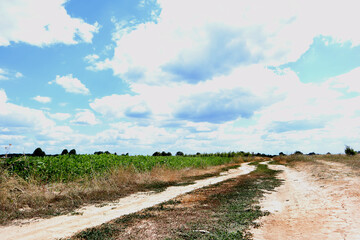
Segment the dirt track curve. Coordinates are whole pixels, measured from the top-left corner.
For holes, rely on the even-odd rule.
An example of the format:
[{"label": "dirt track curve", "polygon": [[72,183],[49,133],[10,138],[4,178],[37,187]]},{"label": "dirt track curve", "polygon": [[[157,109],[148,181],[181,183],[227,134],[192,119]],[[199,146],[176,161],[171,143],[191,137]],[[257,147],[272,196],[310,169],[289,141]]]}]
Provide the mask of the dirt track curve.
[{"label": "dirt track curve", "polygon": [[261,202],[262,209],[268,210],[271,214],[259,220],[261,227],[252,230],[255,240],[320,240],[337,240],[341,239],[348,240],[360,240],[360,176],[359,172],[339,163],[319,161],[316,163],[299,163],[294,169],[278,165],[269,167],[275,169],[284,170],[278,177],[285,180],[284,184],[275,190],[277,191],[267,194]]},{"label": "dirt track curve", "polygon": [[141,210],[169,200],[178,196],[206,186],[217,183],[249,173],[255,169],[255,167],[247,164],[242,164],[242,166],[236,169],[232,169],[226,172],[220,174],[220,176],[196,181],[194,185],[170,187],[164,191],[159,193],[139,193],[120,199],[116,202],[112,202],[105,206],[99,207],[93,205],[82,208],[77,211],[80,214],[74,215],[67,215],[59,216],[48,219],[41,219],[22,221],[15,225],[0,227],[0,239],[5,240],[43,240],[62,238],[68,237],[84,229],[100,225],[118,217],[136,212]]}]

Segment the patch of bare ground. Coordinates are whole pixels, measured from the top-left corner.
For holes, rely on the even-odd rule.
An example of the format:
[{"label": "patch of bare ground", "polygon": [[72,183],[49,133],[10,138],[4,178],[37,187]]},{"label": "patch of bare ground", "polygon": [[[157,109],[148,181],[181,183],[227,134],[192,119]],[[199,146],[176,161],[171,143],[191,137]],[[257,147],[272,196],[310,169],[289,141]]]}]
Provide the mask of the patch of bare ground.
[{"label": "patch of bare ground", "polygon": [[[360,181],[358,169],[350,165],[332,161],[331,157],[325,158],[317,157],[302,161],[293,161],[291,168],[279,165],[275,166],[271,166],[271,168],[284,170],[279,176],[286,182],[271,194],[267,194],[261,202],[262,209],[270,212],[270,215],[262,218],[259,222],[261,228],[253,229],[254,239],[279,240],[295,239],[299,240],[306,239],[337,239],[356,240],[360,239]],[[354,160],[348,159],[344,161],[352,162]]]}]

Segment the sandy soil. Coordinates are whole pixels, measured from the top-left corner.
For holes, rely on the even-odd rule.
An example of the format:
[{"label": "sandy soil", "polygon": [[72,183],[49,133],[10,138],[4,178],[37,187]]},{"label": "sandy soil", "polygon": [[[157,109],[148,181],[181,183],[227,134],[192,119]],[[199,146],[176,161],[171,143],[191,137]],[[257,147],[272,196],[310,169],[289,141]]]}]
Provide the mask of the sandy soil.
[{"label": "sandy soil", "polygon": [[121,216],[133,213],[160,203],[165,202],[178,196],[206,186],[218,183],[225,180],[249,173],[256,168],[247,164],[243,164],[240,168],[230,170],[224,173],[219,176],[197,181],[191,185],[186,186],[168,187],[165,191],[158,193],[139,193],[131,195],[125,198],[120,199],[116,202],[113,202],[101,207],[92,205],[79,209],[75,215],[69,215],[59,216],[48,219],[36,219],[25,221],[21,221],[16,224],[4,227],[0,227],[0,239],[5,240],[18,240],[22,239],[30,240],[53,239],[68,237],[84,229],[97,226]]},{"label": "sandy soil", "polygon": [[285,180],[284,184],[275,190],[277,191],[267,194],[261,202],[261,206],[263,210],[268,210],[271,214],[259,220],[261,227],[256,229],[251,229],[255,240],[289,240],[314,239],[319,240],[326,239],[330,240],[334,239],[359,240],[360,236],[360,173],[342,164],[338,163],[322,161],[314,163],[298,163],[295,168],[290,168],[278,165],[269,167],[276,169],[283,170],[279,177]]}]

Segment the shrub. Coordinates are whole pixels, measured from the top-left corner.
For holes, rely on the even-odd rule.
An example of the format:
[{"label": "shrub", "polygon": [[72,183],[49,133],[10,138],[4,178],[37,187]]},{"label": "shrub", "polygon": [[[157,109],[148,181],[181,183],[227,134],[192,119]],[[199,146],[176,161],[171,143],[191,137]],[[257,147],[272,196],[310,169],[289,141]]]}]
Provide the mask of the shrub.
[{"label": "shrub", "polygon": [[184,153],[180,151],[179,150],[176,154],[176,156],[184,156]]},{"label": "shrub", "polygon": [[61,154],[62,155],[67,155],[69,153],[67,149],[64,149]]},{"label": "shrub", "polygon": [[70,150],[69,155],[76,155],[76,151],[77,150],[74,149]]},{"label": "shrub", "polygon": [[154,152],[152,156],[161,156],[161,153],[159,152]]},{"label": "shrub", "polygon": [[356,151],[349,146],[345,146],[345,154],[349,156],[356,155],[357,154]]},{"label": "shrub", "polygon": [[33,153],[32,155],[38,157],[44,157],[46,155],[44,151],[43,152],[41,148],[36,148]]},{"label": "shrub", "polygon": [[302,155],[304,154],[300,151],[295,151],[295,153],[293,154],[298,155]]}]

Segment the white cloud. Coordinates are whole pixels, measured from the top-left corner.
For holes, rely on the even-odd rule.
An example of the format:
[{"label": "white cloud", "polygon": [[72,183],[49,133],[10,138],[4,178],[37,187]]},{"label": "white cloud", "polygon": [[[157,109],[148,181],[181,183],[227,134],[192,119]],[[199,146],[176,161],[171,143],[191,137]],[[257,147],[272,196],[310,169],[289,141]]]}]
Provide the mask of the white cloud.
[{"label": "white cloud", "polygon": [[34,0],[30,1],[24,0],[2,0],[0,3],[0,13],[2,21],[0,23],[0,46],[6,46],[11,44],[11,42],[24,42],[32,45],[41,46],[57,43],[74,44],[81,42],[92,42],[93,34],[98,32],[99,28],[98,23],[90,24],[79,18],[74,18],[69,15],[64,7],[67,0],[55,0],[51,1],[45,0]]},{"label": "white cloud", "polygon": [[88,55],[84,57],[84,60],[90,63],[92,63],[99,59],[99,56],[95,54],[90,54],[92,55]]},{"label": "white cloud", "polygon": [[216,76],[227,75],[238,66],[256,64],[278,65],[298,60],[301,55],[307,51],[314,38],[321,35],[332,37],[336,41],[350,41],[355,45],[360,43],[360,34],[353,30],[357,28],[356,23],[360,21],[360,16],[356,11],[358,4],[356,0],[347,0],[343,2],[331,2],[320,0],[315,3],[309,0],[303,1],[298,0],[294,1],[280,0],[271,1],[253,0],[239,1],[235,0],[215,1],[200,0],[195,2],[190,0],[178,0],[170,1],[160,0],[161,13],[156,22],[148,22],[135,26],[121,22],[116,24],[116,32],[113,37],[116,44],[113,58],[92,62],[88,69],[95,70],[113,69],[114,74],[131,83],[136,82],[155,84],[162,84],[167,81],[183,81],[193,83],[209,80]]},{"label": "white cloud", "polygon": [[0,68],[0,80],[8,80],[14,78],[19,78],[23,77],[23,74],[19,72],[14,72],[10,70]]},{"label": "white cloud", "polygon": [[[41,147],[47,153],[57,153],[66,145],[74,147],[74,145],[89,144],[89,136],[76,133],[68,126],[56,125],[55,121],[50,119],[45,115],[52,115],[42,111],[17,105],[9,102],[6,94],[4,90],[0,88],[0,142],[10,143],[13,144],[12,148],[12,152],[32,152],[37,147]],[[60,114],[55,114],[51,117],[59,118]],[[62,117],[66,117],[65,113]]]},{"label": "white cloud", "polygon": [[328,84],[332,87],[340,89],[346,89],[348,93],[349,92],[355,92],[360,93],[360,67],[354,69],[347,73],[331,78],[328,82]]},{"label": "white cloud", "polygon": [[57,75],[55,80],[54,80],[48,83],[51,84],[55,82],[55,83],[61,86],[65,89],[66,92],[80,94],[86,95],[90,94],[90,92],[88,88],[78,79],[72,76],[74,75],[70,74],[67,74],[69,75],[61,76]]},{"label": "white cloud", "polygon": [[[138,149],[157,150],[148,146],[139,137],[149,139],[154,136],[159,140],[151,143],[157,146],[167,146],[167,149],[183,149],[189,151],[229,151],[236,150],[257,151],[271,153],[277,153],[281,151],[290,153],[299,150],[305,152],[342,152],[344,143],[360,148],[355,139],[360,133],[360,123],[355,122],[360,116],[359,97],[343,98],[343,94],[330,84],[333,80],[318,84],[302,83],[294,72],[288,69],[272,71],[260,65],[236,68],[231,74],[195,84],[185,83],[174,83],[163,86],[152,86],[145,84],[131,84],[131,89],[137,95],[113,95],[95,99],[90,105],[92,109],[107,117],[112,121],[127,121],[131,119],[132,124],[122,123],[112,125],[112,129],[102,133],[101,139],[108,144],[115,144],[126,140],[139,145]],[[125,113],[134,106],[152,113],[143,118],[132,118]],[[249,106],[248,96],[260,104],[255,107]],[[159,132],[163,132],[162,136],[155,135],[154,131],[147,130],[151,126]],[[347,126],[346,131],[341,131],[342,125]],[[169,140],[168,144],[163,144],[162,140]],[[135,133],[141,128],[142,135]],[[217,107],[218,102],[223,108]],[[246,115],[247,110],[250,115]]]},{"label": "white cloud", "polygon": [[0,126],[8,128],[12,134],[27,134],[31,132],[35,134],[46,131],[48,132],[55,128],[55,122],[47,118],[43,112],[43,111],[30,108],[24,107],[14,104],[8,102],[7,96],[4,90],[0,89]]},{"label": "white cloud", "polygon": [[94,114],[94,113],[89,110],[85,109],[80,112],[77,113],[74,118],[71,122],[75,124],[82,125],[95,125],[99,123],[100,123],[96,118]]},{"label": "white cloud", "polygon": [[65,113],[58,113],[52,114],[48,113],[49,117],[50,117],[54,119],[62,121],[66,120],[71,117],[71,114]]},{"label": "white cloud", "polygon": [[7,71],[1,68],[0,69],[0,80],[7,80],[10,78],[6,75],[8,74]]},{"label": "white cloud", "polygon": [[41,103],[47,103],[51,102],[51,98],[49,97],[39,96],[37,96],[32,99],[34,100]]},{"label": "white cloud", "polygon": [[16,78],[20,78],[23,77],[23,74],[19,72],[16,72],[15,75]]}]

